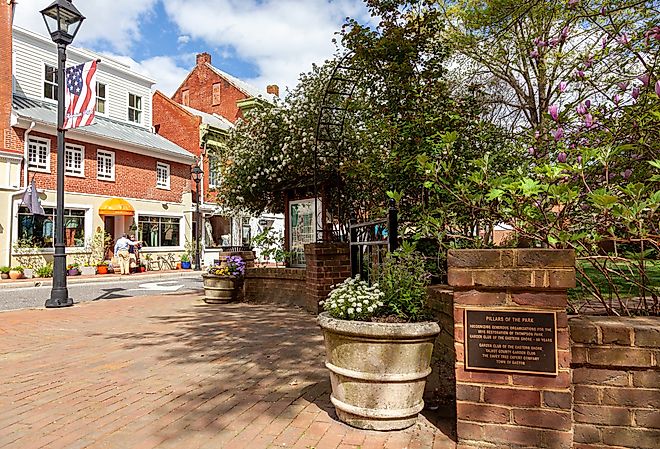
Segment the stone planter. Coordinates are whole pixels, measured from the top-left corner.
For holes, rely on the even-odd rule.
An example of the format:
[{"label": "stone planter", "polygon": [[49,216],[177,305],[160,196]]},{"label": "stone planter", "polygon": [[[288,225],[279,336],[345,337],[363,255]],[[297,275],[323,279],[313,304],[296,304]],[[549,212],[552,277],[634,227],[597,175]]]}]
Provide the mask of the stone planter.
[{"label": "stone planter", "polygon": [[30,268],[25,268],[23,274],[23,278],[30,279],[34,278],[34,269]]},{"label": "stone planter", "polygon": [[68,276],[78,276],[80,273],[78,269],[76,268],[70,268],[72,269],[68,269],[67,272]]},{"label": "stone planter", "polygon": [[204,301],[209,304],[233,302],[238,300],[238,295],[241,284],[241,280],[235,277],[227,276],[219,276],[206,273],[202,275],[203,279],[205,294]]},{"label": "stone planter", "polygon": [[0,279],[9,279],[9,274],[7,273],[0,273]]},{"label": "stone planter", "polygon": [[85,266],[81,267],[81,274],[86,276],[95,275],[96,273],[96,267],[92,266]]},{"label": "stone planter", "polygon": [[424,407],[423,396],[426,378],[431,372],[430,363],[435,339],[441,330],[436,322],[408,323],[381,323],[363,322],[335,319],[322,312],[317,320],[323,331],[326,350],[326,366],[329,370],[332,387],[331,400],[341,421],[358,428],[376,430],[391,430],[407,428],[416,422],[418,414]]}]

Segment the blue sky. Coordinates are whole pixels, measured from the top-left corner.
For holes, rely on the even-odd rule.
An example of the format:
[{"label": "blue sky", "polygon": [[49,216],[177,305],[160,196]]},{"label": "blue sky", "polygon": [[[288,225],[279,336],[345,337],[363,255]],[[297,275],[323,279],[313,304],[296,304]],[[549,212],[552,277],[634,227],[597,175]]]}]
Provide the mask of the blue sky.
[{"label": "blue sky", "polygon": [[[364,21],[371,21],[362,0],[75,0],[74,4],[87,17],[74,44],[118,59],[128,64],[136,70],[158,80],[155,87],[171,95],[195,63],[195,54],[206,51],[212,54],[213,65],[264,90],[267,84],[278,84],[283,92],[285,86],[293,87],[300,73],[308,71],[313,63],[320,63],[332,55],[335,49],[331,41],[347,16]],[[16,7],[15,25],[46,35],[45,25],[38,11],[49,4],[51,0],[21,0]]]}]

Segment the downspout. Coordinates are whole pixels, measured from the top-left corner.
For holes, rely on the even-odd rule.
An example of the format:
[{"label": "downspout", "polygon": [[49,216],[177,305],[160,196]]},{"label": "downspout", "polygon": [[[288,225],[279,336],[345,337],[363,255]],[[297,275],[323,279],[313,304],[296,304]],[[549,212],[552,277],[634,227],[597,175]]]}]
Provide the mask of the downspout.
[{"label": "downspout", "polygon": [[28,168],[29,162],[28,158],[29,144],[29,135],[33,129],[37,124],[33,121],[25,132],[24,135],[24,157],[23,164],[24,162],[23,179],[23,188],[27,188],[28,183],[29,179]]}]

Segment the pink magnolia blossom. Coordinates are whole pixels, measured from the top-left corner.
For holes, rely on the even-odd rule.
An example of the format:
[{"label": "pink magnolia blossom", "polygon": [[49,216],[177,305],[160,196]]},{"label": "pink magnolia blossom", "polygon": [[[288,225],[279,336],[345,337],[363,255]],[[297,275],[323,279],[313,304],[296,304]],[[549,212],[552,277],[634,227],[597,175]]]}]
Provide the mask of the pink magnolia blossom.
[{"label": "pink magnolia blossom", "polygon": [[556,140],[554,141],[558,141],[562,139],[564,135],[564,131],[562,127],[560,127],[556,129],[558,130],[554,130],[550,132],[553,137]]},{"label": "pink magnolia blossom", "polygon": [[616,40],[622,45],[626,45],[630,43],[627,33],[623,33],[617,37]]},{"label": "pink magnolia blossom", "polygon": [[584,126],[588,129],[590,129],[593,125],[593,119],[592,115],[588,113],[584,117]]},{"label": "pink magnolia blossom", "polygon": [[607,15],[607,10],[605,6],[602,6],[600,10],[600,14],[604,16],[605,15]]},{"label": "pink magnolia blossom", "polygon": [[655,85],[655,91],[656,95],[660,98],[660,80],[658,80]]},{"label": "pink magnolia blossom", "polygon": [[602,48],[605,49],[607,45],[608,41],[607,37],[606,36],[602,38],[601,43]]},{"label": "pink magnolia blossom", "polygon": [[587,114],[588,110],[588,109],[584,103],[579,103],[577,107],[576,108],[576,112],[581,115],[583,115]]},{"label": "pink magnolia blossom", "polygon": [[565,91],[567,87],[567,83],[565,82],[560,82],[559,86],[559,90],[561,93],[565,92]]},{"label": "pink magnolia blossom", "polygon": [[556,38],[551,38],[548,43],[548,45],[550,48],[554,48],[560,43],[560,39]]},{"label": "pink magnolia blossom", "polygon": [[587,109],[590,108],[591,104],[591,102],[588,98],[586,101],[585,99],[585,105]]},{"label": "pink magnolia blossom", "polygon": [[640,80],[642,82],[643,86],[648,86],[650,81],[650,74],[648,73],[646,73],[639,76],[638,75],[638,80]]},{"label": "pink magnolia blossom", "polygon": [[548,108],[548,112],[554,121],[557,121],[559,116],[559,107],[556,105],[552,105]]},{"label": "pink magnolia blossom", "polygon": [[584,67],[587,68],[591,68],[593,65],[593,58],[590,54],[585,61],[584,63]]},{"label": "pink magnolia blossom", "polygon": [[562,30],[560,34],[560,38],[561,42],[563,42],[568,38],[569,32],[569,27],[567,26],[565,26]]},{"label": "pink magnolia blossom", "polygon": [[538,50],[535,49],[530,52],[530,57],[533,59],[537,59],[539,58],[539,54]]},{"label": "pink magnolia blossom", "polygon": [[627,81],[623,82],[619,82],[617,85],[622,91],[626,91],[627,88],[629,84],[629,82]]},{"label": "pink magnolia blossom", "polygon": [[585,76],[585,72],[582,70],[577,70],[576,72],[576,76],[579,78],[584,78]]},{"label": "pink magnolia blossom", "polygon": [[534,147],[530,147],[528,150],[528,154],[532,156],[535,154],[535,149]]},{"label": "pink magnolia blossom", "polygon": [[578,163],[580,163],[581,164],[583,159],[581,155],[578,155],[577,159]]},{"label": "pink magnolia blossom", "polygon": [[633,99],[636,100],[637,100],[640,94],[640,90],[639,87],[634,87],[631,94]]},{"label": "pink magnolia blossom", "polygon": [[567,160],[567,154],[564,152],[560,152],[557,157],[558,162],[563,163],[565,163]]},{"label": "pink magnolia blossom", "polygon": [[619,94],[615,94],[613,98],[613,100],[614,104],[618,106],[620,102],[621,98]]},{"label": "pink magnolia blossom", "polygon": [[574,8],[579,4],[580,0],[568,0],[567,5],[570,8]]},{"label": "pink magnolia blossom", "polygon": [[632,170],[631,169],[627,169],[622,173],[622,177],[625,179],[629,179],[632,174]]}]

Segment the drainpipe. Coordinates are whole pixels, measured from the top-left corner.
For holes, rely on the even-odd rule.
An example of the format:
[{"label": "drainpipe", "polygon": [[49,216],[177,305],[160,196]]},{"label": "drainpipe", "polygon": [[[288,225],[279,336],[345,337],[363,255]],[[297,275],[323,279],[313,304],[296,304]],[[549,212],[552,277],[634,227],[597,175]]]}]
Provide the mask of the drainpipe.
[{"label": "drainpipe", "polygon": [[24,135],[24,163],[23,184],[22,188],[27,188],[29,180],[28,167],[29,163],[28,156],[29,145],[28,143],[29,139],[29,135],[33,129],[37,124],[33,121],[25,132]]}]

